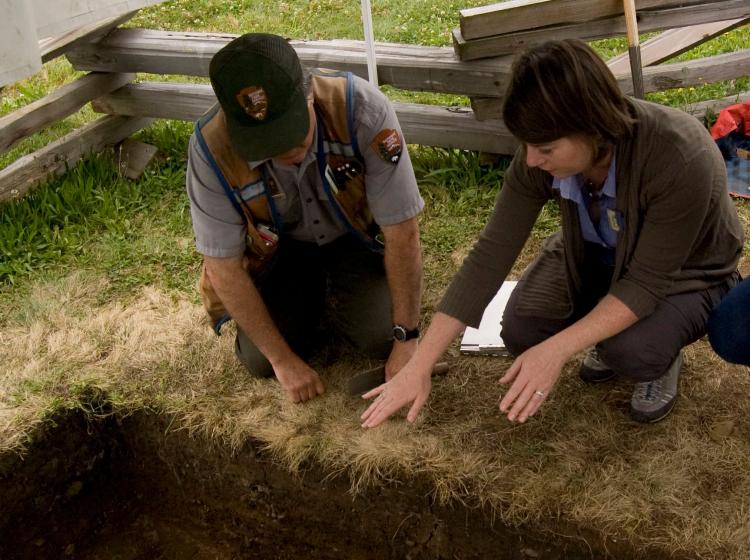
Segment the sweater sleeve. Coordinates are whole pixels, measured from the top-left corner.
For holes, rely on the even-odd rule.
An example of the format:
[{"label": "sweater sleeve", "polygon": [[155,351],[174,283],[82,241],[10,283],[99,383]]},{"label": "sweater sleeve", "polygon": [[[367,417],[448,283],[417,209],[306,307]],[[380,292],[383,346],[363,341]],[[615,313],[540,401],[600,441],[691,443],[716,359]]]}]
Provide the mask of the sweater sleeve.
[{"label": "sweater sleeve", "polygon": [[544,204],[551,196],[549,176],[544,172],[526,167],[522,153],[519,149],[505,174],[503,185],[496,199],[494,210],[488,222],[440,302],[438,310],[451,316],[470,326],[478,326],[485,308],[494,296],[510,270],[523,247]]},{"label": "sweater sleeve", "polygon": [[634,251],[621,278],[611,285],[610,293],[624,303],[640,319],[652,313],[661,299],[665,297],[689,257],[705,223],[711,202],[712,189],[716,181],[717,165],[712,165],[716,154],[709,153],[709,148],[697,149],[690,157],[676,157],[673,165],[664,167],[657,175],[645,178],[648,182],[641,200],[642,223]]}]

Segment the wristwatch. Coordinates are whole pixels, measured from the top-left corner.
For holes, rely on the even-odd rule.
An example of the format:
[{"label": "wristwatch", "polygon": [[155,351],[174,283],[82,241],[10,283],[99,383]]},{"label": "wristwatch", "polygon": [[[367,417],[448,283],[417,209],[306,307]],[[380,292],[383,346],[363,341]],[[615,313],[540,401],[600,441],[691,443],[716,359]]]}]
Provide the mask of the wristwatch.
[{"label": "wristwatch", "polygon": [[419,326],[412,329],[408,329],[401,325],[395,324],[393,327],[393,337],[396,341],[401,342],[405,342],[419,337],[420,333]]}]

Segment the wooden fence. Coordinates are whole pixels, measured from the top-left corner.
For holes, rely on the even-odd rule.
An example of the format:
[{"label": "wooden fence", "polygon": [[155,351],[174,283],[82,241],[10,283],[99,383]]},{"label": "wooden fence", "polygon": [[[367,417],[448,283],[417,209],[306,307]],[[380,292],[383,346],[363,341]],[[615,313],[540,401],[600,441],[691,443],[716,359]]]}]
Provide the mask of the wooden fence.
[{"label": "wooden fence", "polygon": [[[236,35],[208,33],[181,33],[116,27],[125,18],[88,28],[51,41],[49,52],[57,56],[64,52],[75,68],[90,73],[41,99],[0,119],[0,154],[22,139],[89,104],[106,115],[0,170],[0,200],[18,197],[51,174],[60,174],[85,154],[118,142],[158,118],[194,120],[216,101],[209,85],[174,82],[133,81],[135,72],[206,77],[211,56]],[[513,152],[517,144],[500,119],[503,92],[510,74],[512,57],[506,55],[467,61],[455,56],[472,50],[377,43],[378,82],[407,90],[458,94],[470,97],[472,109],[403,103],[394,104],[406,138],[412,143],[506,154]],[[750,49],[672,64],[662,61],[750,20],[750,1],[715,0],[710,18],[697,2],[681,1],[679,11],[668,14],[664,5],[675,0],[637,0],[639,10],[656,10],[647,16],[664,28],[699,21],[701,25],[669,30],[642,44],[646,92],[696,85],[750,75]],[[489,31],[505,30],[518,38],[518,33],[539,33],[539,29],[527,29],[523,26],[545,24],[549,38],[573,25],[583,37],[599,36],[602,20],[617,20],[619,0],[514,0],[494,6],[462,11],[460,35],[474,41],[492,40],[494,50],[499,35],[481,36]],[[365,77],[367,66],[364,42],[336,40],[332,41],[291,41],[304,65],[346,70]],[[632,90],[627,58],[617,57],[609,62],[624,92]],[[750,97],[750,93],[686,108],[698,116]],[[497,24],[497,6],[501,7],[503,24]],[[608,35],[622,32],[616,24]],[[565,9],[577,14],[573,19]]]}]

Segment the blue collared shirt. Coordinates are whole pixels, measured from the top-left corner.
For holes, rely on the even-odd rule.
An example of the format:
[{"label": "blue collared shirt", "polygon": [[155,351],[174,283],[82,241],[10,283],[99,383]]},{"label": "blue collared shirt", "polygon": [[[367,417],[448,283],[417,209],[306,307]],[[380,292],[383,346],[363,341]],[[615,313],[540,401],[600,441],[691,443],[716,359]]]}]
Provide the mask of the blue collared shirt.
[{"label": "blue collared shirt", "polygon": [[580,174],[564,178],[554,178],[552,188],[559,189],[561,197],[576,202],[582,234],[585,241],[591,242],[610,249],[614,249],[616,245],[618,232],[621,226],[621,221],[616,206],[616,158],[613,154],[607,177],[601,191],[601,197],[592,203],[599,205],[601,219],[598,225],[594,225],[589,215],[587,205],[589,201],[589,196],[583,185],[583,178]]}]

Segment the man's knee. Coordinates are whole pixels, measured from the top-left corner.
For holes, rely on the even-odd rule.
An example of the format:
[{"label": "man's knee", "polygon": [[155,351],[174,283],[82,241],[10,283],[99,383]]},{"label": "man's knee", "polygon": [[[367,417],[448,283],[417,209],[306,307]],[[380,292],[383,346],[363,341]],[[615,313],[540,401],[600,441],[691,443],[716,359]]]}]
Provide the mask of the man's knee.
[{"label": "man's knee", "polygon": [[253,343],[239,330],[235,342],[235,352],[239,360],[252,376],[260,378],[268,378],[274,376],[274,371],[270,363],[267,359]]},{"label": "man's knee", "polygon": [[383,358],[387,357],[393,344],[392,333],[392,327],[390,318],[386,321],[371,322],[365,321],[360,325],[350,328],[349,332],[345,333],[346,337],[355,349],[370,358]]}]

